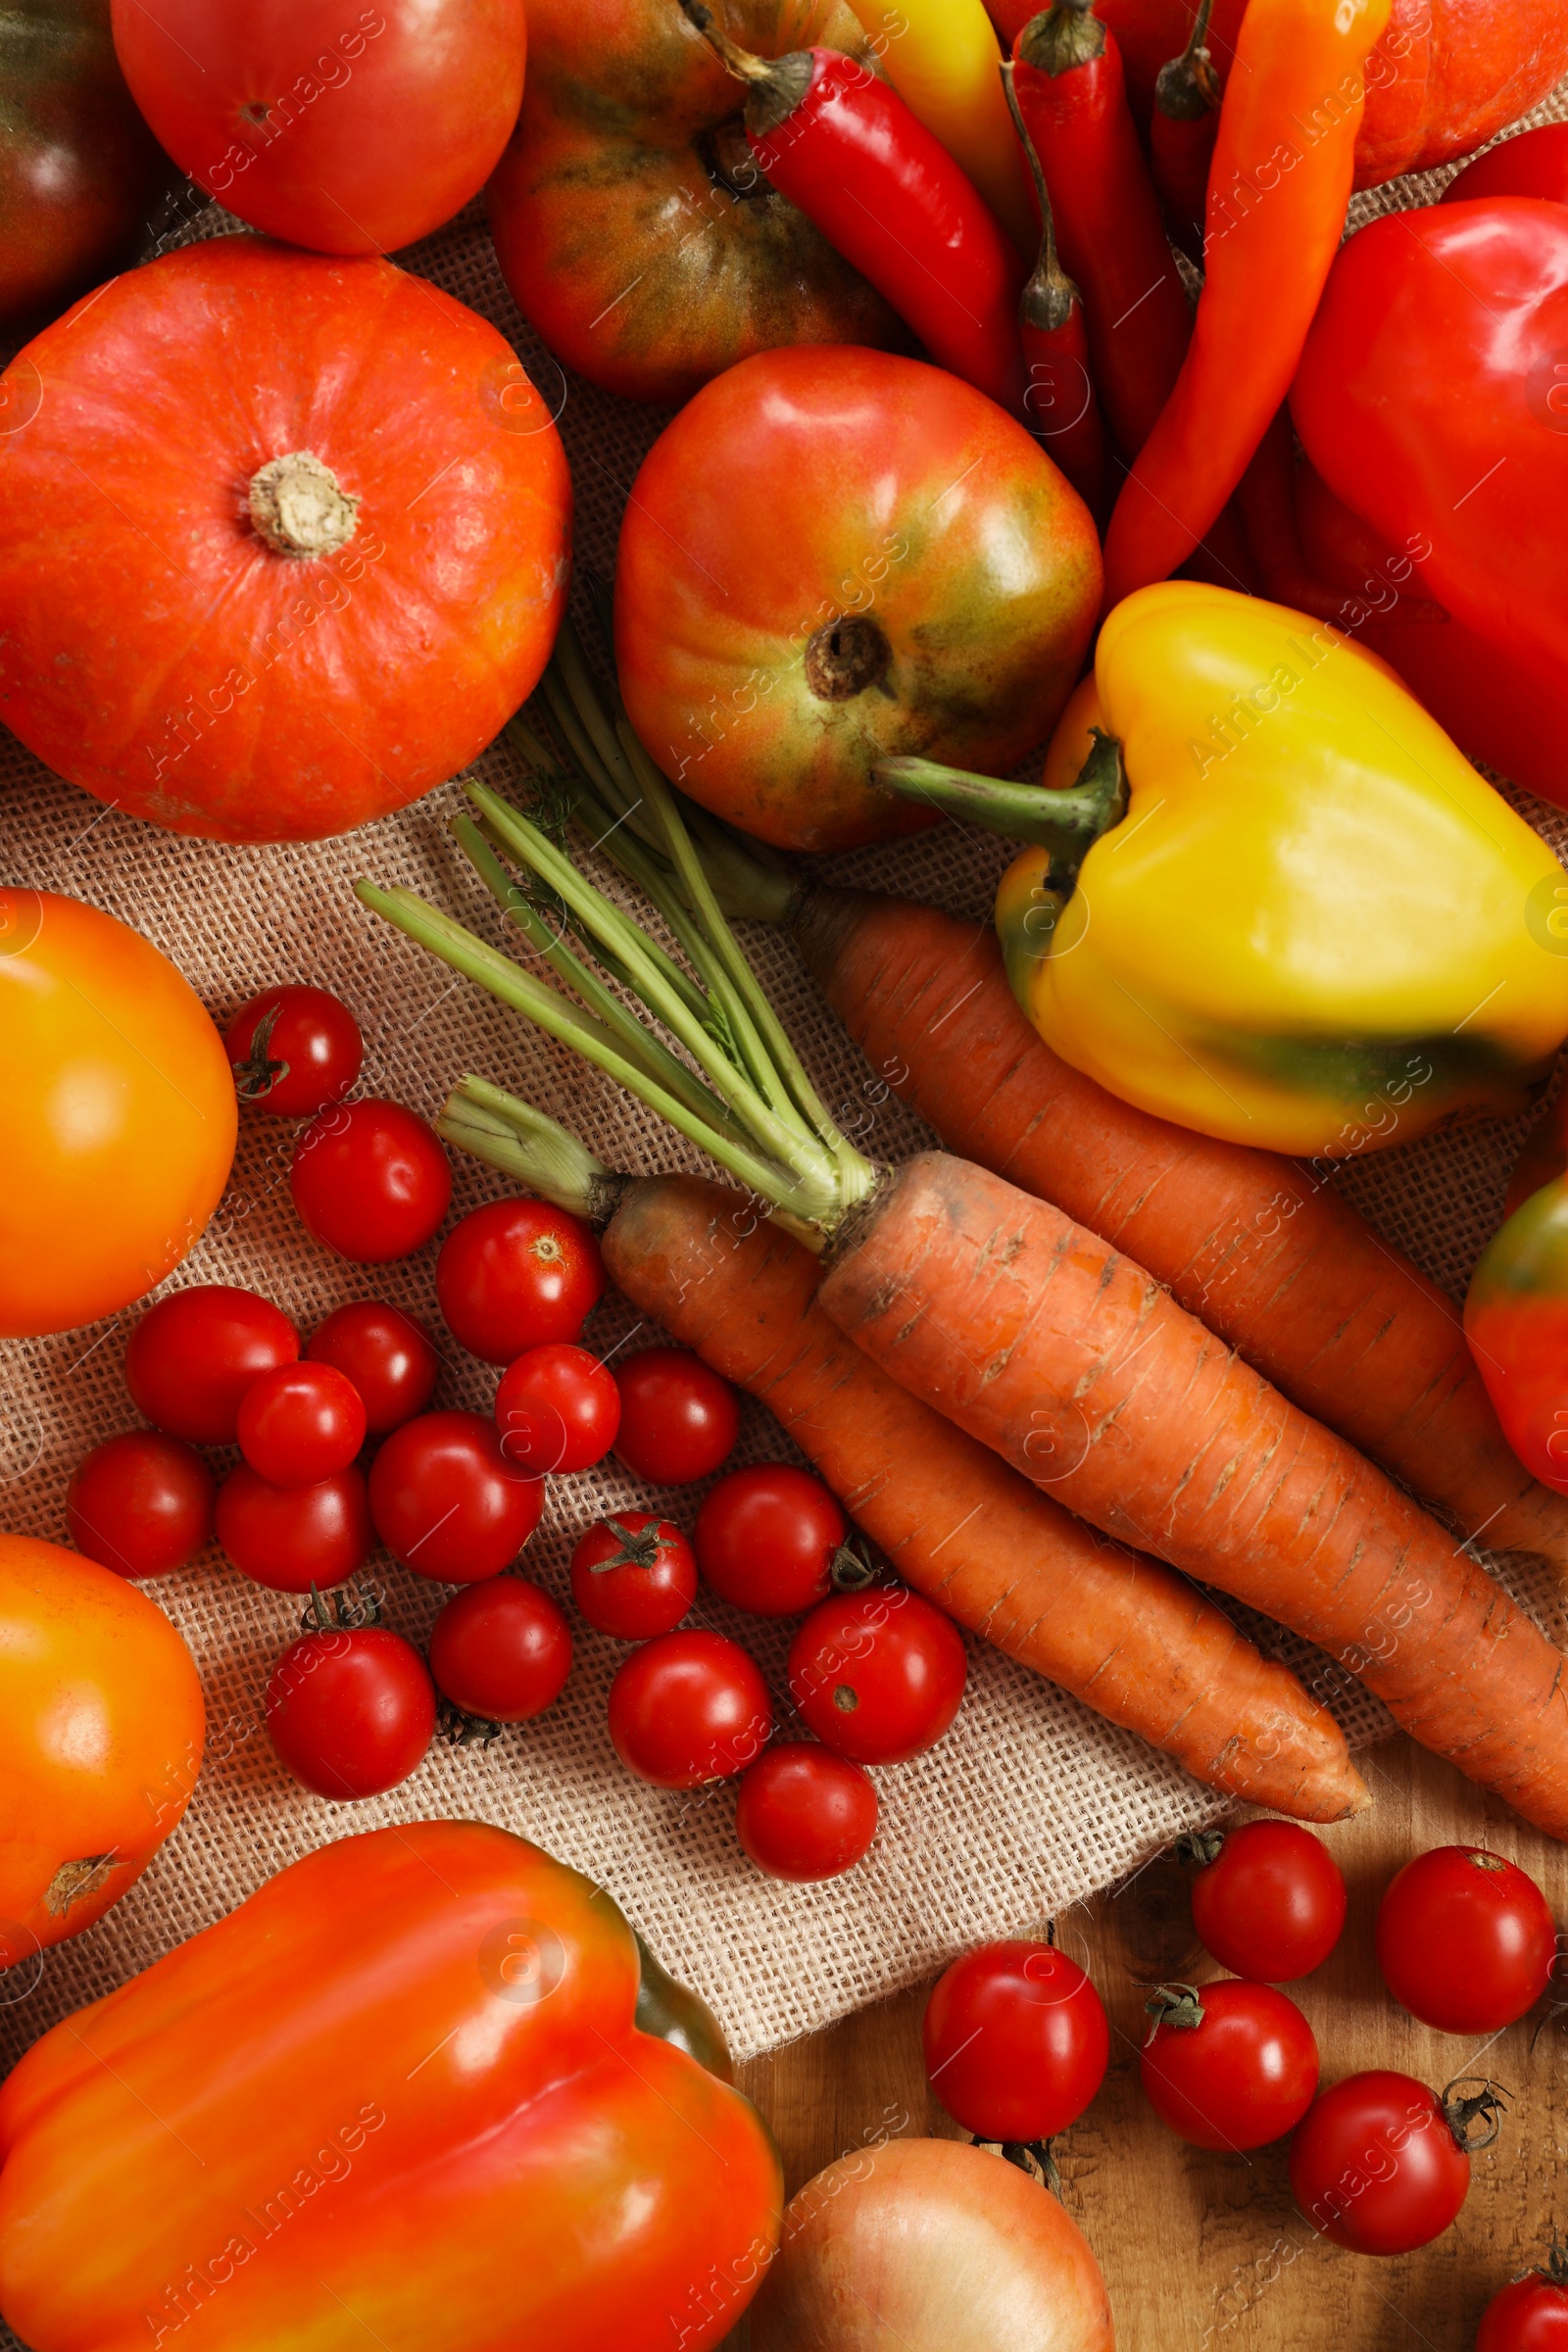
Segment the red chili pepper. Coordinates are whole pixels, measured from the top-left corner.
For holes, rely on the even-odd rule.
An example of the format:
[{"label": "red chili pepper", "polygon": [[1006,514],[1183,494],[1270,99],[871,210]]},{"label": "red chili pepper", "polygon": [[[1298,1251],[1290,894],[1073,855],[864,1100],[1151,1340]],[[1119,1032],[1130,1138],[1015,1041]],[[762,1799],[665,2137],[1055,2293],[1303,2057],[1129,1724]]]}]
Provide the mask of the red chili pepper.
[{"label": "red chili pepper", "polygon": [[1026,372],[1025,404],[1032,429],[1088,506],[1102,532],[1110,508],[1109,451],[1090,367],[1083,302],[1077,286],[1061,268],[1056,248],[1054,217],[1039,159],[1020,109],[1014,85],[1015,67],[1009,62],[1001,67],[1004,92],[1032,177],[1042,221],[1042,239],[1036,269],[1024,288],[1019,307],[1020,333]]},{"label": "red chili pepper", "polygon": [[1163,65],[1155,81],[1150,144],[1153,174],[1172,237],[1195,262],[1201,263],[1208,179],[1217,135],[1222,90],[1205,41],[1213,0],[1201,0],[1185,52]]},{"label": "red chili pepper", "polygon": [[1387,0],[1250,0],[1226,88],[1208,193],[1204,283],[1190,351],[1168,404],[1121,490],[1106,540],[1106,607],[1139,588],[1166,578],[1184,562],[1230,499],[1291,386],[1344,227],[1365,93],[1364,61],[1390,16]]},{"label": "red chili pepper", "polygon": [[878,289],[919,337],[934,360],[1021,416],[1025,377],[1015,311],[1026,271],[1016,249],[956,161],[891,87],[858,60],[822,46],[767,60],[740,48],[719,28],[702,0],[680,0],[685,14],[747,91],[744,118],[751,153],[772,186],[807,214],[833,246]]},{"label": "red chili pepper", "polygon": [[1127,460],[1135,457],[1152,428],[1180,372],[1191,330],[1191,309],[1163,227],[1159,206],[1127,103],[1120,52],[1106,28],[1092,13],[1090,0],[1059,0],[1025,24],[1013,47],[1018,103],[1044,170],[1062,265],[1082,291],[1094,377],[1111,433]]}]

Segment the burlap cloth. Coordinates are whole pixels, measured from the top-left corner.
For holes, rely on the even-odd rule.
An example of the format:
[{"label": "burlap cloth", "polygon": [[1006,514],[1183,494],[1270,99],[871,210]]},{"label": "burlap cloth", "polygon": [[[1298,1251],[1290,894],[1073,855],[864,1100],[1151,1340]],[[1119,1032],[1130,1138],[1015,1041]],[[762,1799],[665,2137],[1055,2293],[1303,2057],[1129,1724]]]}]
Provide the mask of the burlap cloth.
[{"label": "burlap cloth", "polygon": [[[975,1939],[1039,1927],[1220,1807],[1180,1769],[981,1642],[971,1641],[969,1689],[954,1730],[924,1758],[877,1774],[883,1824],[870,1857],[849,1877],[815,1887],[783,1886],[754,1871],[734,1839],[732,1787],[689,1797],[654,1791],[620,1769],[606,1736],[606,1690],[624,1648],[576,1622],[572,1679],[551,1712],[485,1750],[435,1748],[411,1780],[382,1799],[341,1806],[307,1795],[274,1759],[261,1715],[266,1673],[296,1630],[299,1602],[250,1585],[214,1549],[184,1574],[145,1587],[183,1630],[203,1673],[210,1715],[209,1758],[188,1814],[141,1879],[99,1926],[0,1982],[0,2071],[48,2027],[218,1918],[305,1850],[359,1830],[430,1816],[478,1816],[522,1834],[606,1884],[670,1968],[710,1998],[741,2056],[760,2051],[920,1979]],[[146,934],[182,968],[219,1021],[264,984],[291,978],[336,990],[358,1013],[367,1041],[366,1086],[433,1115],[451,1082],[467,1068],[491,1075],[568,1122],[611,1163],[639,1170],[702,1164],[636,1105],[362,910],[349,889],[358,874],[410,885],[500,940],[492,906],[444,833],[458,795],[450,784],[403,814],[320,847],[227,848],[183,840],[100,808],[0,737],[0,878],[84,898]],[[306,1331],[342,1300],[379,1295],[421,1315],[442,1338],[431,1286],[435,1250],[380,1271],[352,1268],[307,1239],[288,1199],[291,1125],[247,1114],[229,1190],[207,1234],[172,1282],[237,1282],[274,1298]],[[0,1348],[0,1525],[63,1542],[69,1471],[89,1446],[133,1422],[120,1364],[135,1309],[109,1326]],[[509,300],[477,208],[403,259],[500,325],[558,413],[576,486],[576,559],[609,573],[626,488],[665,418],[564,378]],[[1456,1296],[1497,1214],[1523,1121],[1437,1139],[1346,1168],[1343,1183],[1364,1211]],[[1006,851],[997,841],[946,827],[900,846],[833,860],[831,875],[982,915]],[[827,1102],[863,1112],[868,1073],[783,939],[756,930],[747,942]],[[700,1494],[646,1490],[612,1465],[559,1484],[523,1566],[563,1598],[575,1537],[608,1507],[664,1507],[689,1526]],[[744,1617],[703,1594],[695,1613],[754,1650],[789,1722],[782,1671],[788,1630]],[[397,1628],[420,1641],[447,1593],[375,1556],[370,1566]],[[494,1375],[449,1343],[437,1403],[488,1407]],[[1384,1709],[1329,1668],[1333,1704],[1357,1747],[1388,1731]],[[870,1149],[891,1157],[931,1140],[893,1101],[877,1110]],[[798,1457],[767,1414],[748,1404],[737,1461]],[[598,1348],[661,1337],[611,1298],[589,1326]],[[506,1189],[490,1171],[455,1154],[454,1216]],[[1442,173],[1359,198],[1354,219],[1434,198]],[[1309,1674],[1328,1662],[1269,1624],[1248,1620],[1254,1637]],[[173,241],[235,225],[193,203]],[[1529,802],[1527,811],[1555,846],[1568,837],[1568,818]],[[1544,1592],[1520,1592],[1560,1639]],[[1537,119],[1568,118],[1566,83]],[[506,783],[509,760],[491,753],[479,770]]]}]

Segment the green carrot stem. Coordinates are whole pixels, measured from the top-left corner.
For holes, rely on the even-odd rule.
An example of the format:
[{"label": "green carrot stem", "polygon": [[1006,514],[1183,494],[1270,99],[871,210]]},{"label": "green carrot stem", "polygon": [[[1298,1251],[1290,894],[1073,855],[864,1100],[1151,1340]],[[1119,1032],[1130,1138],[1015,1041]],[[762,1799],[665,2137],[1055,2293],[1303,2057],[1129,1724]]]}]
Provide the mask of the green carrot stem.
[{"label": "green carrot stem", "polygon": [[760,1148],[784,1166],[799,1169],[804,1183],[819,1185],[833,1161],[801,1121],[782,1118],[736,1063],[717,1048],[710,1032],[691,1015],[679,992],[665,982],[653,944],[632,920],[588,883],[543,834],[488,788],[470,783],[466,788],[470,799],[494,822],[510,849],[531,866],[574,909],[589,934],[622,958],[641,1002],[671,1031]]},{"label": "green carrot stem", "polygon": [[629,1060],[597,1022],[577,1012],[558,992],[532,980],[509,960],[407,890],[385,891],[362,878],[353,886],[362,903],[448,963],[534,1021],[539,1028],[571,1048],[647,1105],[748,1188],[812,1231],[837,1211],[837,1187],[831,1162],[815,1170],[801,1164],[801,1154],[792,1150],[787,1159],[766,1159],[713,1128]]},{"label": "green carrot stem", "polygon": [[453,820],[453,832],[480,876],[510,917],[519,925],[543,958],[588,1009],[618,1042],[629,1058],[640,1061],[650,1076],[688,1102],[689,1107],[740,1141],[745,1141],[723,1102],[640,1021],[556,935],[527,900],[472,818],[463,814]]},{"label": "green carrot stem", "polygon": [[470,1073],[454,1088],[434,1125],[445,1139],[525,1184],[531,1192],[597,1226],[609,1220],[628,1181],[608,1169],[577,1137],[548,1115]]}]

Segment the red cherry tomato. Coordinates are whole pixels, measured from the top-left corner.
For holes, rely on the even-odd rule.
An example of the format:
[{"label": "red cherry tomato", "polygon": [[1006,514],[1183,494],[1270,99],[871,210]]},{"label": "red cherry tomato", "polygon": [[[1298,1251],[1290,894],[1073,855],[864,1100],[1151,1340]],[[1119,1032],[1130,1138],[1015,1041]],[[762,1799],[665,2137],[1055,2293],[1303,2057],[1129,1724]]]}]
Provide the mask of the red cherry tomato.
[{"label": "red cherry tomato", "polygon": [[935,1985],[925,2012],[922,2034],[925,2070],[936,2096],[953,2119],[979,2139],[1025,2142],[1050,2138],[1075,2122],[1096,2094],[1105,2074],[1109,2051],[1108,2024],[1100,1996],[1082,1968],[1054,1945],[1010,1938],[979,1946],[951,1965]]},{"label": "red cherry tomato", "polygon": [[356,1301],[335,1309],[316,1331],[304,1349],[308,1360],[331,1365],[349,1378],[365,1404],[368,1434],[382,1435],[423,1410],[433,1392],[441,1365],[437,1351],[421,1325],[397,1307],[378,1301]]},{"label": "red cherry tomato", "polygon": [[1525,2014],[1544,1992],[1556,1955],[1556,1933],[1551,1913],[1537,1884],[1513,1864],[1481,1848],[1448,1845],[1420,1854],[1397,1873],[1382,1899],[1375,1931],[1378,1965],[1395,1999],[1421,2022],[1445,2032],[1471,2035],[1498,2031]]},{"label": "red cherry tomato", "polygon": [[1438,2094],[1408,2075],[1379,2070],[1347,2078],[1319,2096],[1296,2130],[1288,2162],[1293,2195],[1305,2220],[1332,2242],[1360,2253],[1393,2257],[1429,2243],[1452,2223],[1464,2202],[1470,2180],[1470,2155],[1457,2143]]},{"label": "red cherry tomato", "polygon": [[1205,1949],[1223,1966],[1241,1976],[1271,1984],[1298,1980],[1319,1966],[1334,1949],[1344,1926],[1348,1897],[1343,1874],[1320,1838],[1295,1822],[1258,1819],[1225,1835],[1216,1855],[1194,1878],[1191,1896],[1194,1927]]},{"label": "red cherry tomato", "polygon": [[559,1343],[532,1348],[510,1364],[499,1385],[494,1409],[503,1453],[511,1464],[535,1476],[574,1473],[598,1463],[611,1450],[620,1420],[619,1395],[612,1373],[585,1348]]},{"label": "red cherry tomato", "polygon": [[348,1096],[357,1080],[363,1063],[363,1039],[353,1016],[339,999],[324,991],[301,984],[273,986],[239,1008],[224,1031],[224,1043],[240,1102],[280,1116],[308,1117]]},{"label": "red cherry tomato", "polygon": [[621,1641],[644,1641],[672,1630],[686,1615],[697,1595],[697,1566],[691,1547],[679,1530],[655,1514],[633,1510],[597,1523],[579,1540],[570,1561],[573,1598],[589,1625]]},{"label": "red cherry tomato", "polygon": [[1482,2317],[1476,2337],[1475,2352],[1564,2352],[1568,2345],[1568,2275],[1562,2272],[1559,2259],[1554,2257],[1552,2275],[1535,2269],[1504,2286],[1488,2305]]},{"label": "red cherry tomato", "polygon": [[695,1483],[717,1469],[732,1449],[739,1432],[739,1406],[732,1387],[688,1350],[662,1347],[643,1350],[624,1361],[617,1374],[622,1415],[613,1450],[634,1476],[662,1486]]},{"label": "red cherry tomato", "polygon": [[216,1485],[207,1463],[184,1443],[153,1431],[129,1431],[112,1438],[86,1454],[73,1475],[67,1494],[67,1519],[72,1542],[83,1555],[132,1581],[168,1573],[184,1566],[212,1535]]},{"label": "red cherry tomato", "polygon": [[484,1723],[510,1725],[531,1719],[552,1705],[568,1678],[573,1646],[567,1622],[553,1598],[536,1584],[508,1575],[461,1590],[443,1608],[429,1636],[429,1664],[438,1690],[463,1713]]},{"label": "red cherry tomato", "polygon": [[878,1801],[871,1781],[857,1765],[820,1746],[805,1742],[788,1742],[766,1749],[744,1773],[737,1795],[736,1830],[742,1848],[758,1867],[774,1878],[795,1883],[817,1882],[844,1874],[862,1860],[872,1841],[878,1822]]},{"label": "red cherry tomato", "polygon": [[345,1627],[330,1624],[309,1632],[283,1653],[267,1684],[267,1726],[279,1758],[306,1788],[325,1797],[350,1802],[381,1793],[407,1779],[426,1754],[435,1726],[435,1694],[425,1663],[415,1646],[389,1629],[373,1624]]},{"label": "red cherry tomato", "polygon": [[423,1415],[399,1427],[384,1443],[369,1472],[369,1503],[375,1530],[400,1562],[437,1583],[471,1584],[494,1576],[510,1565],[539,1523],[546,1495],[543,1481],[520,1472],[505,1459],[493,1421],[475,1412],[450,1411]]},{"label": "red cherry tomato", "polygon": [[617,1670],[608,1697],[611,1740],[623,1764],[641,1778],[665,1788],[689,1788],[737,1775],[757,1757],[772,1733],[772,1709],[766,1686],[754,1660],[739,1645],[709,1630],[686,1630],[659,1636],[634,1651]]},{"label": "red cherry tomato", "polygon": [[915,1593],[895,1587],[836,1595],[818,1604],[797,1632],[788,1655],[788,1685],[808,1728],[825,1744],[864,1765],[903,1762],[930,1747],[947,1731],[957,1711],[966,1683],[966,1654],[961,1637],[950,1619]]},{"label": "red cherry tomato", "polygon": [[450,1201],[451,1171],[438,1136],[425,1121],[399,1103],[373,1098],[327,1109],[301,1136],[291,1163],[290,1184],[296,1210],[315,1239],[357,1263],[380,1263],[402,1258],[424,1246],[439,1228]]},{"label": "red cherry tomato", "polygon": [[464,1216],[445,1239],[436,1265],[436,1289],[442,1316],[459,1343],[488,1362],[505,1366],[528,1348],[550,1343],[576,1343],[585,1318],[604,1294],[606,1280],[599,1244],[587,1223],[535,1199],[514,1199],[493,1201]]},{"label": "red cherry tomato", "polygon": [[324,1590],[342,1583],[363,1564],[371,1546],[371,1523],[365,1477],[352,1465],[314,1485],[284,1488],[270,1484],[244,1462],[230,1473],[219,1490],[215,1513],[218,1539],[227,1556],[250,1580],[277,1591],[304,1593],[314,1584]]},{"label": "red cherry tomato", "polygon": [[252,1382],[267,1370],[298,1359],[299,1336],[282,1310],[250,1291],[221,1285],[201,1285],[177,1291],[162,1298],[139,1321],[124,1351],[124,1377],[131,1398],[143,1416],[168,1434],[194,1444],[224,1445],[234,1443],[239,1403]]},{"label": "red cherry tomato", "polygon": [[1521,196],[1568,203],[1568,123],[1553,122],[1510,138],[1468,163],[1450,181],[1441,200],[1445,203]]},{"label": "red cherry tomato", "polygon": [[1144,2089],[1159,2117],[1178,2137],[1200,2148],[1236,2151],[1260,2147],[1291,2132],[1312,2102],[1319,2079],[1319,2057],[1312,2031],[1296,2003],[1269,1984],[1228,1979],[1200,1987],[1163,1987],[1148,2007],[1158,2020],[1139,2058]]},{"label": "red cherry tomato", "polygon": [[366,1439],[367,1417],[364,1402],[346,1375],[326,1364],[307,1362],[277,1367],[260,1376],[248,1389],[239,1408],[236,1433],[243,1457],[260,1476],[275,1485],[287,1487],[316,1484],[352,1464]]},{"label": "red cherry tomato", "polygon": [[693,1540],[703,1579],[718,1595],[740,1607],[767,1617],[793,1616],[809,1608],[830,1593],[832,1565],[848,1532],[842,1508],[822,1482],[800,1469],[784,1464],[766,1464],[733,1471],[717,1483],[700,1506]]}]

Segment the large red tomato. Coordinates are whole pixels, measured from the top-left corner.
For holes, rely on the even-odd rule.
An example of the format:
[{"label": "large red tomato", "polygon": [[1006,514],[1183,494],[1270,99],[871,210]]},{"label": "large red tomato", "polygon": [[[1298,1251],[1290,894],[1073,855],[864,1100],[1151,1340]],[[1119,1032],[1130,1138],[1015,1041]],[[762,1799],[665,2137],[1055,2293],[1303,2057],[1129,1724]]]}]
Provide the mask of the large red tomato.
[{"label": "large red tomato", "polygon": [[148,1596],[108,1569],[53,1544],[0,1534],[0,1969],[24,1968],[39,1952],[94,1924],[130,1885],[184,1813],[200,1769],[206,1733],[201,1681],[180,1634]]},{"label": "large red tomato", "polygon": [[81,902],[26,889],[0,889],[0,1337],[62,1332],[115,1313],[164,1279],[184,1257],[204,1230],[227,1180],[238,1127],[234,1087],[220,1034],[181,973],[141,935]]},{"label": "large red tomato", "polygon": [[[528,0],[530,66],[520,120],[488,190],[491,225],[503,271],[518,305],[554,352],[589,380],[631,398],[677,404],[725,368],[765,347],[812,341],[912,348],[897,316],[807,219],[759,172],[740,122],[744,93],[672,0]],[[844,0],[713,0],[714,19],[745,48],[770,58],[818,44],[851,52],[864,47],[859,20]]]},{"label": "large red tomato", "polygon": [[570,484],[556,429],[500,332],[444,293],[379,260],[331,261],[241,235],[195,244],[117,279],[28,345],[0,382],[25,422],[7,442],[5,497],[0,507],[0,717],[53,768],[110,803],[172,829],[233,841],[335,835],[406,804],[469,761],[530,691],[552,648],[567,576]]},{"label": "large red tomato", "polygon": [[[1365,188],[1470,154],[1544,96],[1568,70],[1568,0],[1394,0],[1389,24],[1371,56],[1362,127],[1356,146],[1356,187]],[[1147,121],[1158,69],[1186,46],[1196,12],[1194,0],[1095,0],[1096,13],[1112,29],[1124,55],[1133,105]],[[1233,51],[1247,0],[1214,0],[1207,45],[1222,82]],[[987,0],[991,15],[1007,42],[1037,11],[1035,0]]]},{"label": "large red tomato", "polygon": [[837,851],[923,828],[936,814],[872,783],[874,760],[907,754],[1003,774],[1051,731],[1076,678],[1102,597],[1099,538],[1087,508],[1028,432],[976,390],[934,367],[862,349],[810,347],[759,354],[702,390],[659,439],[640,471],[622,523],[615,585],[615,647],[626,710],[654,760],[702,805],[778,847]]},{"label": "large red tomato", "polygon": [[389,0],[323,13],[318,0],[113,0],[114,36],[123,73],[147,121],[185,172],[240,218],[290,242],[338,254],[386,253],[420,238],[450,218],[482,187],[514,123],[522,93],[526,45],[523,0]]}]

